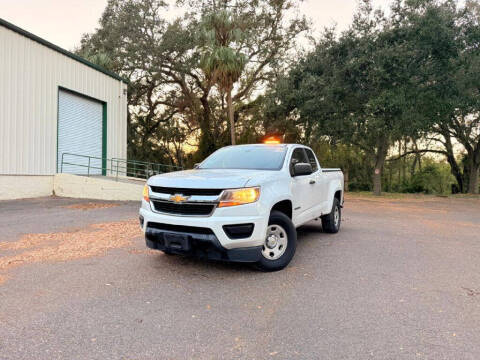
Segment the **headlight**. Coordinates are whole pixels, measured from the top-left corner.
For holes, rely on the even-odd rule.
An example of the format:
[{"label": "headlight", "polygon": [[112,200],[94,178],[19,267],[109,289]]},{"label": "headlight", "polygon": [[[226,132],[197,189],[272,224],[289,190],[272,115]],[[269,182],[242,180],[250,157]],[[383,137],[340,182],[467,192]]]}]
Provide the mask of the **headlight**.
[{"label": "headlight", "polygon": [[219,203],[218,207],[225,207],[241,205],[251,203],[257,201],[260,195],[260,187],[252,187],[248,188],[224,190]]},{"label": "headlight", "polygon": [[149,189],[148,185],[145,185],[143,189],[143,199],[147,202],[151,201],[149,199]]}]

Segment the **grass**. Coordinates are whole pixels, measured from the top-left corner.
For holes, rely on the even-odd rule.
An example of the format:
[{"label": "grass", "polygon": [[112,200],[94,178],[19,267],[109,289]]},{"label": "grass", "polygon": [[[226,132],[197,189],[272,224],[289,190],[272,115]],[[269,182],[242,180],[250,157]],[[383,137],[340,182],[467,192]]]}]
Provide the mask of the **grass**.
[{"label": "grass", "polygon": [[408,199],[431,198],[437,198],[435,197],[443,198],[476,199],[480,199],[480,194],[436,194],[412,193],[400,193],[382,192],[382,195],[378,196],[374,195],[372,192],[366,191],[357,191],[353,192],[347,192],[345,197],[361,197],[368,198],[391,199]]}]

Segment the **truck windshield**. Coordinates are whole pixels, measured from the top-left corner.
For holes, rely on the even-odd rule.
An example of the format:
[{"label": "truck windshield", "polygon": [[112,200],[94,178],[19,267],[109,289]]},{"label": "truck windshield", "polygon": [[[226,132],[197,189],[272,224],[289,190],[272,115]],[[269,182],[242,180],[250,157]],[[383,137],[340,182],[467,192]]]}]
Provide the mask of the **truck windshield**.
[{"label": "truck windshield", "polygon": [[284,161],[286,150],[286,146],[282,145],[249,145],[247,146],[241,145],[239,146],[232,146],[220,149],[213,153],[200,164],[199,169],[241,169],[264,170],[280,170]]}]

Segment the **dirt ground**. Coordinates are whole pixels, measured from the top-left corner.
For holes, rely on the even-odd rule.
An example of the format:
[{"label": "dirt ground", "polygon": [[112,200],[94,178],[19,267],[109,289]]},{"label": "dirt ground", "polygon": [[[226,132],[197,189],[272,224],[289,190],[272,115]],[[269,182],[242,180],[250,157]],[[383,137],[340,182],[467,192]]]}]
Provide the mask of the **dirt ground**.
[{"label": "dirt ground", "polygon": [[260,273],[245,265],[208,262],[147,250],[138,224],[138,203],[69,199],[53,197],[0,202],[0,359],[392,359],[480,359],[480,198],[442,198],[430,196],[374,197],[359,194],[346,196],[341,232],[334,235],[322,233],[320,222],[312,222],[298,229],[297,253],[290,266],[281,272]]}]

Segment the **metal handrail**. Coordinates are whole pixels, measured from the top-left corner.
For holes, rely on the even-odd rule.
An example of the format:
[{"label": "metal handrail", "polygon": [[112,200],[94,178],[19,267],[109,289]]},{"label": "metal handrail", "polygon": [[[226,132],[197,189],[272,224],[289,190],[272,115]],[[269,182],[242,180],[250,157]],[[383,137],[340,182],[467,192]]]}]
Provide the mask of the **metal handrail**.
[{"label": "metal handrail", "polygon": [[[183,169],[182,167],[171,165],[134,160],[129,160],[117,158],[108,158],[63,152],[61,158],[61,163],[60,172],[63,173],[64,165],[68,165],[87,168],[87,176],[90,176],[90,169],[97,169],[102,170],[102,175],[105,170],[105,175],[111,174],[112,176],[114,173],[118,182],[119,176],[146,178],[158,174]],[[71,156],[79,158],[88,159],[88,163],[87,165],[74,162],[65,161],[65,156]],[[92,160],[102,160],[102,167],[98,166],[92,165]],[[104,167],[103,164],[107,164]]]},{"label": "metal handrail", "polygon": [[123,164],[123,167],[128,174],[128,167],[129,165],[133,166],[133,170],[129,171],[134,174],[142,171],[142,168],[144,168],[146,172],[158,174],[172,171],[183,170],[183,168],[179,166],[142,161],[134,160],[129,160],[118,158],[112,158],[111,161],[112,162],[111,166],[113,169],[113,162],[116,162],[116,167],[121,169]]},{"label": "metal handrail", "polygon": [[111,158],[111,160],[112,160],[120,162],[125,162],[141,164],[155,164],[160,165],[166,167],[174,168],[179,169],[183,169],[183,167],[175,165],[164,164],[149,162],[142,161],[136,160],[128,160],[120,158]]}]

